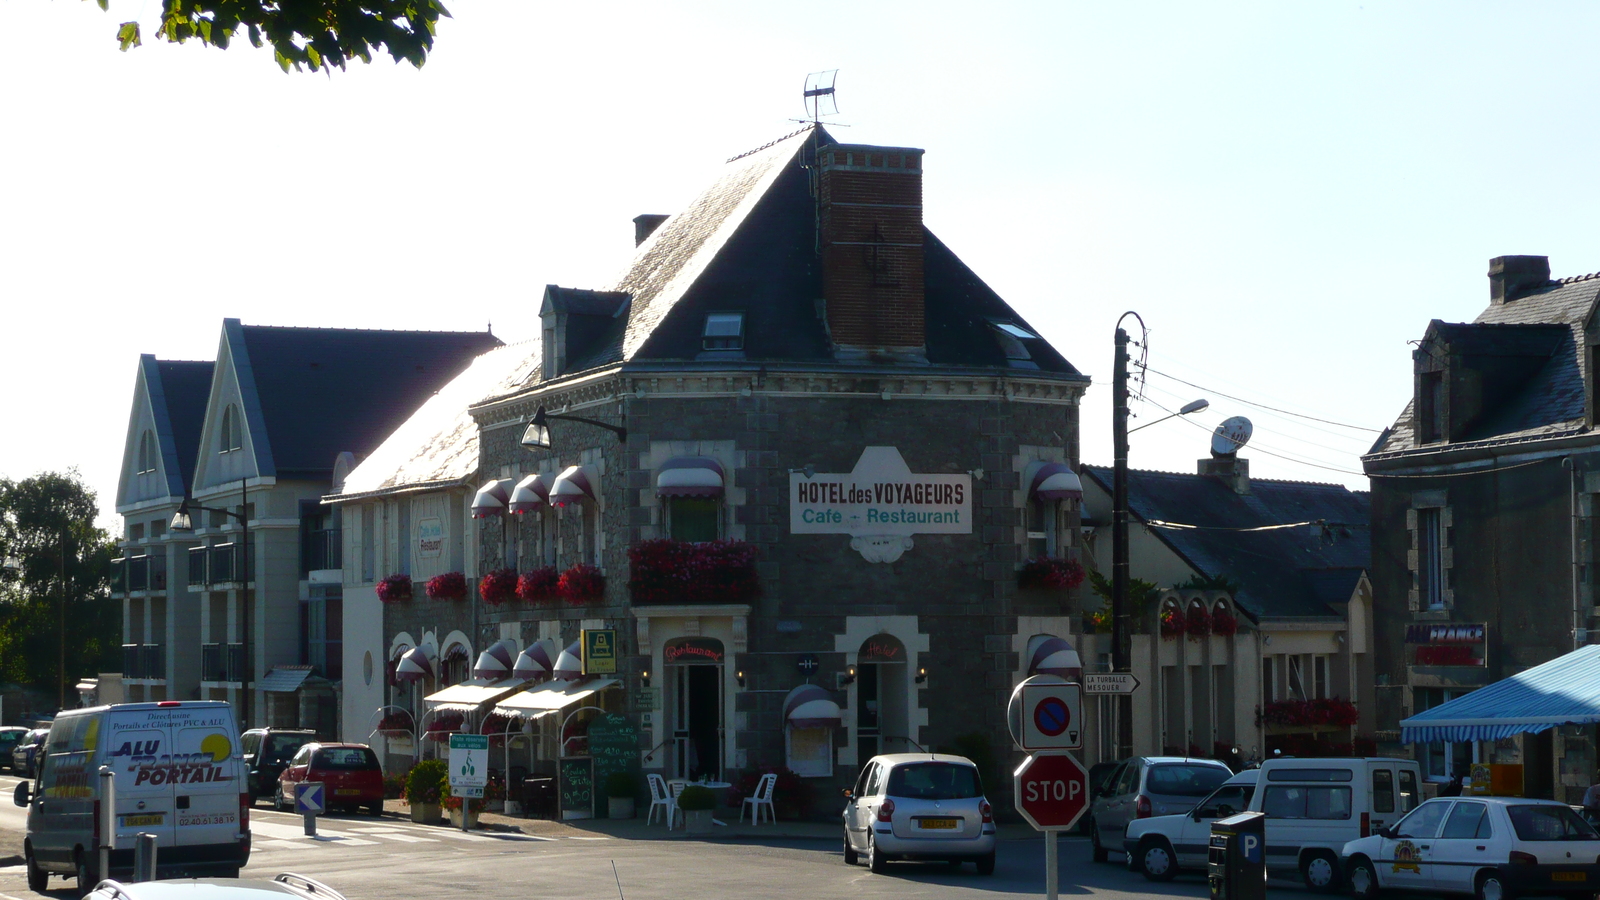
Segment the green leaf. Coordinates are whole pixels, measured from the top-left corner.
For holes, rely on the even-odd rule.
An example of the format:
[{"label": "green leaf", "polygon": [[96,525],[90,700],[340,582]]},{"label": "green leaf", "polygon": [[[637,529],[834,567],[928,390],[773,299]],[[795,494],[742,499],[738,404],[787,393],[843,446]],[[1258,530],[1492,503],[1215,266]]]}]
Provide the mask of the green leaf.
[{"label": "green leaf", "polygon": [[141,46],[142,42],[139,25],[136,21],[122,23],[118,31],[117,36],[120,43],[120,50],[125,52],[131,48]]},{"label": "green leaf", "polygon": [[104,12],[109,10],[109,0],[98,0],[98,4],[102,11]]}]

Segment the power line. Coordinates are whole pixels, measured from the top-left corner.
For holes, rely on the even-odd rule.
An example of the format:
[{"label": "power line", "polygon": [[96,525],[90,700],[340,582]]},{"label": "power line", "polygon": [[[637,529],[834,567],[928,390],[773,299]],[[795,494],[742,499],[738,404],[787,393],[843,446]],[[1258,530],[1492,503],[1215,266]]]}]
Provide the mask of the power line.
[{"label": "power line", "polygon": [[1194,388],[1216,394],[1220,396],[1266,410],[1335,426],[1374,433],[1381,433],[1382,429],[1348,424],[1270,406],[1202,386],[1167,373],[1144,366],[1147,372],[1165,377]]},{"label": "power line", "polygon": [[[1350,475],[1365,476],[1364,472],[1309,461],[1273,451],[1260,443],[1256,442],[1249,445],[1254,452],[1270,456],[1301,465]],[[1206,426],[1194,421],[1188,421],[1187,417],[1180,417],[1181,420],[1192,426],[1208,432],[1212,431]],[[1146,402],[1165,410],[1161,404],[1147,398]],[[1330,448],[1323,447],[1334,452],[1341,452]]]}]

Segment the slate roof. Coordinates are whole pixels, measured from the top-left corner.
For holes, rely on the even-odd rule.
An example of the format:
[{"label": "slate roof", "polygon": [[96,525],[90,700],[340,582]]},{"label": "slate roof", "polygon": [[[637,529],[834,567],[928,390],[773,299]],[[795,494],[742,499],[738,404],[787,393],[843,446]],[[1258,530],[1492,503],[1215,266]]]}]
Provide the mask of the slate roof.
[{"label": "slate roof", "polygon": [[[620,278],[603,290],[629,296],[589,348],[569,348],[568,374],[613,364],[648,366],[693,362],[702,352],[701,333],[705,312],[745,311],[744,359],[753,365],[767,360],[835,364],[824,325],[816,313],[816,299],[823,296],[821,262],[816,233],[816,208],[806,164],[816,147],[834,142],[825,130],[808,127],[729,161],[717,180],[684,210],[668,218],[640,245]],[[1011,367],[987,320],[994,317],[1032,328],[930,232],[924,231],[927,357],[930,365]],[[1088,381],[1042,338],[1027,344],[1041,373]],[[581,294],[557,287],[576,303]]]},{"label": "slate roof", "polygon": [[[215,364],[210,361],[176,361],[154,360],[163,396],[166,417],[171,429],[172,450],[177,470],[168,474],[169,483],[175,475],[179,480],[174,496],[184,496],[184,487],[192,482]],[[158,409],[158,417],[163,413]]]},{"label": "slate roof", "polygon": [[[1368,494],[1337,485],[1252,478],[1248,495],[1240,495],[1218,478],[1203,475],[1129,470],[1129,508],[1138,521],[1157,521],[1202,526],[1196,529],[1150,528],[1151,532],[1200,573],[1210,577],[1225,576],[1241,585],[1234,599],[1252,618],[1323,618],[1341,616],[1343,611],[1331,605],[1347,602],[1371,559]],[[1112,491],[1113,469],[1086,465],[1083,472],[1109,495]],[[1254,532],[1230,530],[1316,520],[1324,524]]]},{"label": "slate roof", "polygon": [[267,440],[255,443],[261,474],[330,474],[339,452],[367,453],[375,448],[421,405],[467,367],[474,358],[502,343],[490,333],[391,331],[242,325],[232,318],[223,324],[247,404],[246,414],[253,426],[260,421]]},{"label": "slate roof", "polygon": [[[1469,434],[1445,447],[1457,448],[1519,442],[1574,433],[1584,429],[1585,383],[1584,326],[1600,295],[1600,273],[1552,281],[1539,290],[1484,310],[1472,324],[1433,323],[1429,329],[1452,341],[1465,341],[1473,352],[1488,352],[1498,348],[1515,355],[1533,352],[1553,338],[1547,362],[1493,412],[1477,423]],[[1364,460],[1419,449],[1413,427],[1413,397],[1390,429],[1372,446]],[[1564,326],[1565,338],[1554,328],[1537,328],[1528,326]],[[1441,448],[1429,445],[1430,452]]]},{"label": "slate roof", "polygon": [[468,409],[483,397],[509,393],[533,379],[540,356],[538,340],[499,347],[477,357],[467,368],[425,402],[346,477],[341,493],[324,498],[331,503],[360,496],[462,482],[475,476],[479,468],[479,430]]}]

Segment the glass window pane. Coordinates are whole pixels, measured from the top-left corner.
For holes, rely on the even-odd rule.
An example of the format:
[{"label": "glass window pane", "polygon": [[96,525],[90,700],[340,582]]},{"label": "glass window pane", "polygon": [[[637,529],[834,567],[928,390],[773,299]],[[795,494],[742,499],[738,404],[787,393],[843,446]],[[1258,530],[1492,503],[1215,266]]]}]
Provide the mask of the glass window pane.
[{"label": "glass window pane", "polygon": [[719,501],[714,498],[692,497],[675,497],[667,499],[670,536],[675,540],[693,542],[707,542],[717,540],[719,536]]}]

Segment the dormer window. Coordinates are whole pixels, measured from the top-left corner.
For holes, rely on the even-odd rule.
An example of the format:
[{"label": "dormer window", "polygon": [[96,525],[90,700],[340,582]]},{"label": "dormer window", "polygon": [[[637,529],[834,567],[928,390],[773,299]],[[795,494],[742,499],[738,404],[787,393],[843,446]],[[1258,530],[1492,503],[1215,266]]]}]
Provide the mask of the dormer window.
[{"label": "dormer window", "polygon": [[232,404],[224,409],[221,423],[219,443],[219,453],[225,453],[240,450],[242,446],[242,429],[237,407]]},{"label": "dormer window", "polygon": [[136,474],[142,475],[155,472],[156,467],[156,460],[157,456],[154,436],[152,431],[146,429],[141,436],[137,456],[137,465]]},{"label": "dormer window", "polygon": [[1444,385],[1443,372],[1420,372],[1418,383],[1418,393],[1416,405],[1416,427],[1419,444],[1437,443],[1445,439],[1444,423],[1446,406],[1444,394]]},{"label": "dormer window", "polygon": [[705,321],[702,343],[703,350],[743,350],[743,334],[744,314],[740,312],[718,312],[708,314]]},{"label": "dormer window", "polygon": [[1039,340],[1038,335],[1013,322],[1001,319],[990,319],[989,323],[995,338],[1010,365],[1019,368],[1038,368],[1031,358],[1031,353],[1024,341]]}]

